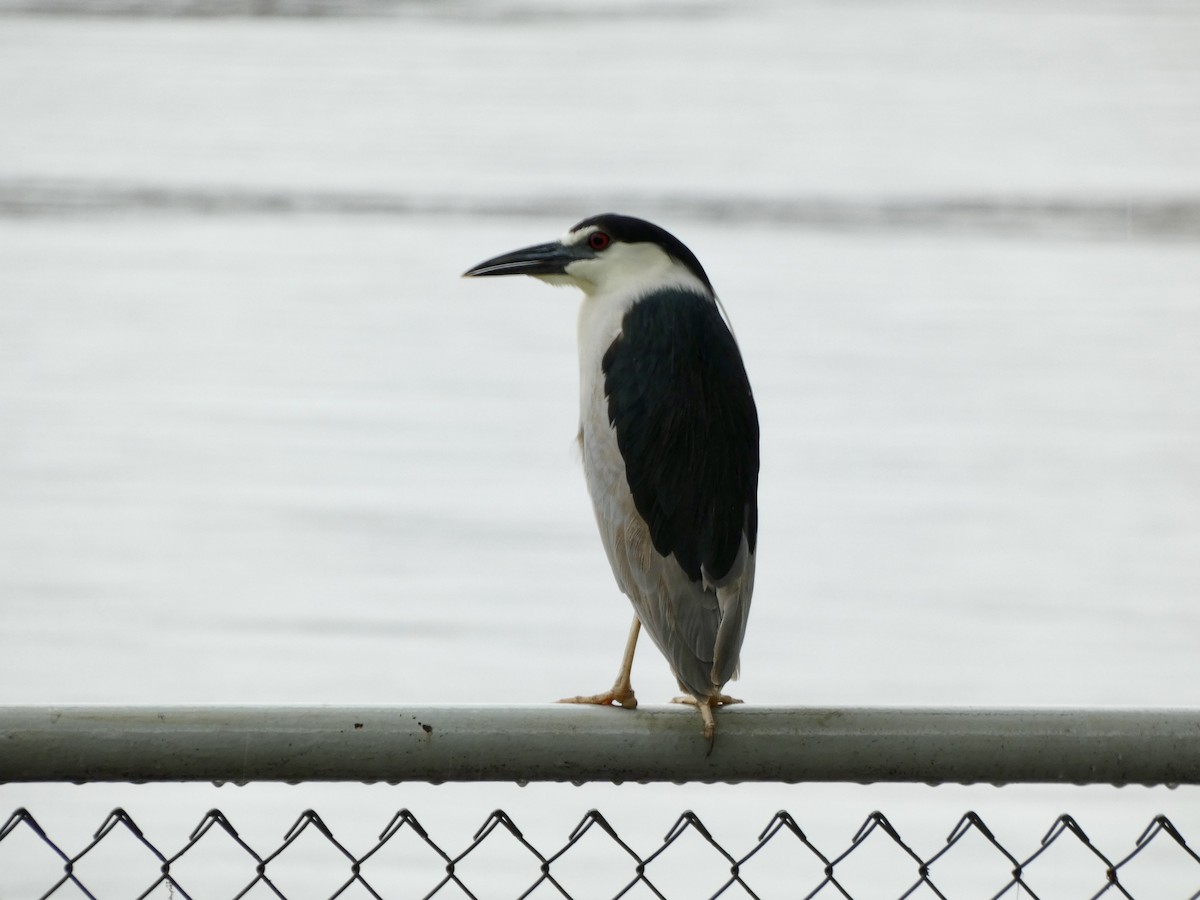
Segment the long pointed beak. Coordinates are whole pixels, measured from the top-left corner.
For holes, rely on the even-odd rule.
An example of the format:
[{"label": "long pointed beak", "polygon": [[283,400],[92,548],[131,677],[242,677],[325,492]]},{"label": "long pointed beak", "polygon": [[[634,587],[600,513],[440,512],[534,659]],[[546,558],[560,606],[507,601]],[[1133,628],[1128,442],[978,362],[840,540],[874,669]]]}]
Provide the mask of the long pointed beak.
[{"label": "long pointed beak", "polygon": [[570,263],[593,255],[586,246],[564,245],[561,241],[529,247],[507,253],[482,262],[463,273],[463,277],[474,277],[522,274],[536,276],[565,274],[566,268]]}]

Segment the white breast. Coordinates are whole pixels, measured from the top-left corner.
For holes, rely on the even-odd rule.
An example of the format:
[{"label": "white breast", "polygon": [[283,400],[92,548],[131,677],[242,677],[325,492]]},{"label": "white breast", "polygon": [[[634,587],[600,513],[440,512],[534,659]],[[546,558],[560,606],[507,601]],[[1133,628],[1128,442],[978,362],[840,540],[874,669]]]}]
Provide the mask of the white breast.
[{"label": "white breast", "polygon": [[627,594],[628,589],[613,553],[613,537],[635,511],[633,500],[627,484],[625,466],[617,444],[615,429],[609,422],[602,367],[603,356],[620,333],[622,319],[634,300],[632,296],[587,295],[579,311],[578,327],[580,377],[580,429],[584,472],[602,538],[615,574]]}]

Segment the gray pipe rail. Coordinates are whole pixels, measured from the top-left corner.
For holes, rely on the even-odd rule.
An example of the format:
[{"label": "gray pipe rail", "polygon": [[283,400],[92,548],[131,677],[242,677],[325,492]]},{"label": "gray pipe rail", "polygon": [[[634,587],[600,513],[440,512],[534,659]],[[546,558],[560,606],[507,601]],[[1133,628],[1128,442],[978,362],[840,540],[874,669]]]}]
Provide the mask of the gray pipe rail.
[{"label": "gray pipe rail", "polygon": [[695,710],[683,707],[642,707],[634,711],[565,705],[509,706],[113,706],[0,706],[0,782],[477,782],[884,782],[951,783],[1200,784],[1200,710],[731,707],[717,710],[717,735],[711,754]]}]

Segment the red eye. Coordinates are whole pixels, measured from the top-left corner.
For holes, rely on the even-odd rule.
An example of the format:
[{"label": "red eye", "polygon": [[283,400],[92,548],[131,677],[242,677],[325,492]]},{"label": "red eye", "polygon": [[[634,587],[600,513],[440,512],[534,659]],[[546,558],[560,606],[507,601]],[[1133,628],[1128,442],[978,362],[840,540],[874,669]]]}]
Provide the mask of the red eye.
[{"label": "red eye", "polygon": [[611,239],[609,235],[601,231],[595,231],[588,236],[588,246],[595,251],[603,251],[610,245]]}]

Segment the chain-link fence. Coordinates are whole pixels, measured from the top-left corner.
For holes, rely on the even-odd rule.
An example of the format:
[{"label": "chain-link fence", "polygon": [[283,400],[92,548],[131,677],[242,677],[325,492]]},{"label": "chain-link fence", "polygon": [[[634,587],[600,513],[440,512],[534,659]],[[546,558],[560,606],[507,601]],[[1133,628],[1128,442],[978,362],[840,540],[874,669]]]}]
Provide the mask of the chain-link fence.
[{"label": "chain-link fence", "polygon": [[[1165,897],[1161,884],[1150,894],[1139,893],[1139,877],[1161,872],[1166,859],[1191,882],[1172,884],[1169,896],[1200,898],[1200,857],[1166,816],[1156,816],[1129,847],[1100,848],[1070,814],[1058,817],[1032,847],[1005,846],[978,815],[968,811],[951,828],[942,846],[926,856],[914,849],[881,812],[872,812],[844,846],[819,847],[790,813],[780,810],[745,847],[720,842],[692,811],[681,814],[658,845],[640,852],[623,839],[600,812],[591,809],[561,842],[538,848],[503,810],[493,811],[463,847],[432,835],[407,808],[396,813],[369,846],[347,847],[313,809],[303,812],[276,845],[254,848],[219,809],[208,811],[180,847],[152,839],[123,808],[112,811],[82,848],[65,848],[43,829],[30,810],[17,809],[0,829],[0,873],[19,856],[26,870],[45,873],[27,896],[96,898],[111,895],[95,886],[105,875],[103,866],[88,868],[107,842],[132,841],[137,850],[122,863],[121,896],[199,898],[214,895],[196,885],[218,865],[223,871],[224,897],[484,897],[499,896],[486,870],[472,870],[469,862],[500,842],[520,887],[502,896],[541,897],[653,896],[769,897],[782,882],[792,897],[848,898],[860,896],[850,876],[857,858],[880,852],[880,843],[895,857],[887,896],[1029,898],[1057,896],[1040,892],[1047,876],[1062,865],[1064,844],[1074,851],[1079,886],[1091,897]],[[693,872],[707,868],[713,883],[682,895],[672,883],[667,857],[681,847]],[[296,893],[281,877],[287,861],[298,853],[321,861]],[[570,863],[581,852],[601,861],[611,888],[583,876]],[[205,859],[189,878],[188,865],[192,857]]]}]

